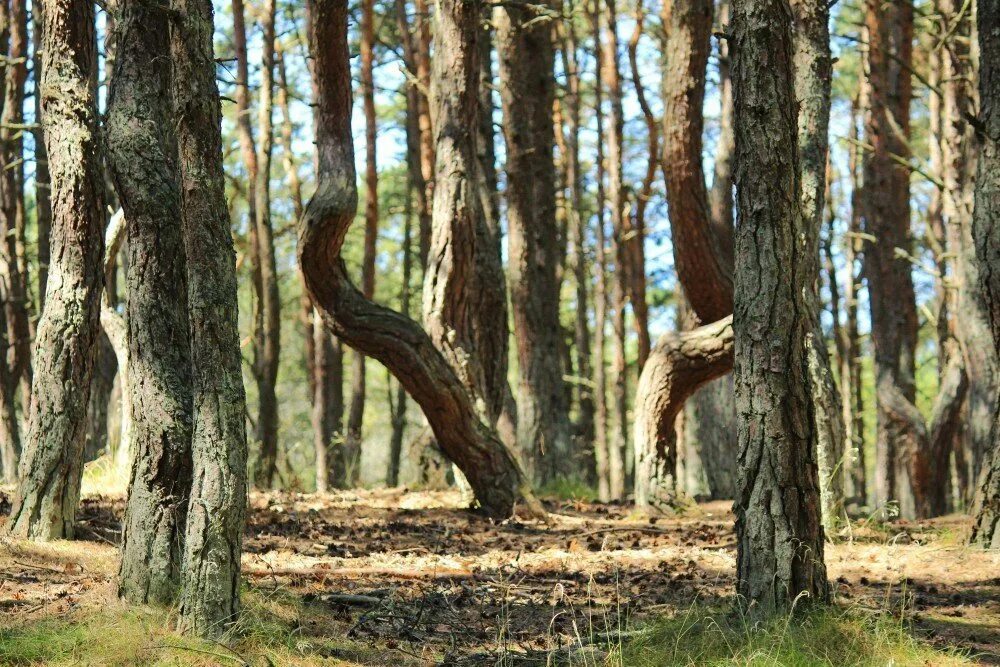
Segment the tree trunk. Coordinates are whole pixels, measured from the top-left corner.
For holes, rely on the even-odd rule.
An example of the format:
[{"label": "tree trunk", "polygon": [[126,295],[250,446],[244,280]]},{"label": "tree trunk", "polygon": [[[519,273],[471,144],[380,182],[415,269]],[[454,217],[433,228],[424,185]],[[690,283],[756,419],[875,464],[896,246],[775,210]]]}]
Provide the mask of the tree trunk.
[{"label": "tree trunk", "polygon": [[552,113],[554,90],[554,52],[549,19],[553,10],[549,4],[531,5],[515,1],[495,10],[507,155],[508,247],[512,307],[519,365],[518,444],[536,482],[547,482],[566,472],[571,459],[568,412],[563,382],[562,347],[557,270],[560,248],[555,206],[554,131]]},{"label": "tree trunk", "polygon": [[607,22],[602,40],[603,76],[609,95],[610,116],[605,139],[608,149],[608,170],[612,231],[615,266],[612,293],[612,329],[614,333],[611,372],[614,379],[612,433],[610,439],[610,492],[612,500],[620,500],[624,498],[628,472],[624,454],[628,438],[628,421],[626,400],[625,315],[626,290],[629,283],[626,243],[626,200],[624,188],[622,147],[624,138],[624,118],[618,48],[616,0],[606,0]]},{"label": "tree trunk", "polygon": [[113,84],[109,94],[106,139],[111,167],[127,224],[126,320],[128,327],[129,384],[121,389],[129,393],[135,449],[123,527],[118,594],[133,603],[171,603],[179,592],[184,529],[191,478],[192,389],[190,341],[188,335],[187,288],[176,153],[177,145],[172,130],[170,99],[169,33],[166,7],[131,2],[121,5],[116,17],[117,45]]},{"label": "tree trunk", "polygon": [[171,26],[171,48],[174,70],[172,89],[179,158],[183,235],[187,261],[187,277],[193,375],[193,480],[185,536],[180,609],[181,627],[200,636],[219,636],[235,618],[239,608],[240,557],[247,498],[245,407],[237,317],[237,286],[234,254],[224,188],[220,101],[215,78],[212,4],[206,0],[173,0],[171,7],[177,15]]},{"label": "tree trunk", "polygon": [[423,198],[418,200],[420,225],[419,230],[420,266],[426,271],[431,239],[431,227],[433,192],[435,181],[434,169],[435,163],[432,114],[429,97],[431,73],[430,48],[431,42],[430,16],[426,0],[413,0],[416,11],[414,26],[414,60],[416,77],[418,86],[417,93],[419,140],[419,160],[424,188]]},{"label": "tree trunk", "polygon": [[[389,451],[389,460],[387,468],[386,484],[389,488],[399,486],[399,480],[403,441],[407,423],[407,395],[402,383],[397,382],[395,401],[390,400],[392,429]],[[407,197],[407,203],[405,207],[402,249],[402,282],[400,290],[400,311],[409,317],[410,307],[410,287],[412,268],[412,214],[411,199]],[[409,189],[411,193],[415,190],[415,182],[411,177]],[[389,383],[391,400],[392,394],[391,381]]]},{"label": "tree trunk", "polygon": [[33,390],[24,455],[20,465],[20,481],[7,527],[12,535],[40,540],[72,537],[80,489],[84,438],[94,349],[99,323],[99,302],[103,279],[101,270],[104,247],[101,202],[103,187],[99,147],[98,117],[93,83],[97,70],[93,4],[80,0],[57,0],[46,4],[43,37],[43,78],[40,83],[53,196],[53,265],[48,285],[47,306],[38,325]]},{"label": "tree trunk", "polygon": [[[611,501],[611,457],[617,453],[610,450],[608,439],[606,360],[607,278],[605,208],[604,128],[603,87],[601,79],[601,63],[599,41],[602,13],[599,9],[599,5],[595,0],[595,8],[590,17],[597,55],[595,66],[595,109],[597,136],[603,139],[597,142],[596,153],[596,181],[595,286],[594,297],[595,321],[594,336],[595,433],[594,446],[599,500],[606,502]],[[622,467],[622,463],[616,462],[615,467]]]},{"label": "tree trunk", "polygon": [[[980,267],[979,282],[985,312],[990,324],[995,352],[1000,354],[1000,243],[1000,130],[1000,42],[995,38],[1000,29],[1000,8],[996,4],[981,3],[977,16],[980,56],[980,72],[979,81],[980,111],[977,128],[982,143],[975,186],[975,201],[973,227],[976,255]],[[1000,548],[1000,409],[995,409],[991,451],[982,475],[973,514],[975,518],[969,541],[987,548]]]},{"label": "tree trunk", "polygon": [[34,100],[35,120],[37,127],[33,130],[35,153],[35,213],[37,240],[38,280],[38,315],[43,311],[49,271],[51,218],[50,183],[47,153],[45,149],[41,97],[37,86],[41,79],[42,67],[41,40],[44,8],[40,2],[32,6],[32,76],[35,83]]},{"label": "tree trunk", "polygon": [[261,84],[259,94],[258,119],[259,135],[255,193],[256,200],[254,221],[256,248],[252,248],[256,261],[256,287],[254,351],[254,372],[258,393],[258,410],[256,439],[260,446],[260,453],[255,472],[255,485],[260,488],[269,488],[274,484],[277,471],[278,433],[278,408],[276,385],[280,353],[280,302],[275,249],[271,219],[270,183],[274,133],[273,128],[273,105],[275,58],[275,0],[265,0],[261,12],[262,46]]},{"label": "tree trunk", "polygon": [[788,112],[796,108],[792,32],[786,0],[735,0],[733,4],[733,81],[735,93],[736,173],[738,212],[735,277],[735,381],[740,444],[738,494],[735,504],[737,543],[737,592],[753,617],[792,610],[800,595],[824,603],[828,598],[812,410],[809,337],[814,328],[812,288],[816,264],[801,241],[808,218],[802,214],[796,114]]},{"label": "tree trunk", "polygon": [[320,164],[317,193],[309,203],[300,230],[298,254],[309,291],[331,330],[343,341],[385,364],[422,408],[443,451],[461,467],[475,491],[477,499],[487,514],[498,517],[510,517],[517,501],[522,498],[534,513],[542,513],[515,458],[491,429],[479,419],[472,399],[441,353],[435,347],[424,331],[409,318],[370,302],[349,282],[340,252],[348,228],[356,213],[357,197],[350,123],[351,105],[346,6],[333,0],[311,0],[310,8],[313,18],[311,36],[319,94],[317,100],[318,129],[317,140]]},{"label": "tree trunk", "polygon": [[916,453],[917,445],[908,434],[908,425],[893,419],[888,407],[892,398],[883,392],[890,391],[911,403],[915,400],[914,359],[918,327],[913,284],[908,260],[896,256],[897,247],[909,253],[909,170],[893,161],[893,155],[906,157],[911,92],[912,30],[913,9],[909,1],[885,7],[871,0],[866,3],[866,24],[869,35],[868,62],[871,110],[867,113],[865,142],[873,148],[864,155],[864,182],[866,231],[877,239],[864,250],[864,270],[869,285],[877,394],[877,432],[875,478],[875,501],[880,508],[893,501],[899,502],[901,516],[912,518],[917,514],[906,463],[907,456]]},{"label": "tree trunk", "polygon": [[[423,292],[424,323],[428,333],[480,407],[480,416],[487,425],[496,425],[510,392],[507,382],[507,358],[506,295],[498,235],[491,229],[484,206],[489,200],[477,148],[477,134],[466,130],[480,123],[480,49],[482,8],[478,2],[443,0],[439,3],[434,38],[438,56],[434,61],[431,97],[434,103],[436,172],[431,245]],[[512,449],[517,443],[507,442]]]},{"label": "tree trunk", "polygon": [[[365,228],[362,264],[362,295],[369,300],[374,297],[376,245],[378,226],[378,177],[376,159],[377,122],[375,113],[373,69],[374,29],[374,0],[362,0],[361,38],[361,88],[365,121],[366,170],[365,175]],[[342,473],[344,485],[352,486],[357,482],[360,469],[362,434],[366,397],[366,366],[364,353],[355,350],[352,366],[352,391],[345,446],[346,467]]]},{"label": "tree trunk", "polygon": [[825,4],[808,0],[790,0],[794,25],[793,38],[794,78],[795,97],[798,102],[798,148],[803,225],[801,229],[802,257],[807,263],[804,268],[808,281],[804,286],[805,296],[814,305],[807,312],[812,322],[806,341],[809,375],[809,387],[812,403],[813,435],[817,452],[823,525],[831,533],[844,517],[843,469],[842,465],[844,428],[839,395],[830,366],[829,355],[819,319],[819,237],[824,221],[832,69],[829,29],[829,10]]},{"label": "tree trunk", "polygon": [[630,228],[627,233],[626,254],[628,261],[628,295],[631,302],[637,336],[637,362],[640,369],[644,366],[651,349],[646,292],[645,247],[646,228],[645,224],[646,210],[653,193],[653,187],[659,165],[659,130],[657,122],[647,100],[639,72],[638,57],[638,48],[645,26],[645,0],[637,0],[635,12],[635,26],[628,44],[628,51],[632,80],[639,106],[646,124],[648,150],[646,171],[639,191],[636,197],[634,217],[630,221]]}]

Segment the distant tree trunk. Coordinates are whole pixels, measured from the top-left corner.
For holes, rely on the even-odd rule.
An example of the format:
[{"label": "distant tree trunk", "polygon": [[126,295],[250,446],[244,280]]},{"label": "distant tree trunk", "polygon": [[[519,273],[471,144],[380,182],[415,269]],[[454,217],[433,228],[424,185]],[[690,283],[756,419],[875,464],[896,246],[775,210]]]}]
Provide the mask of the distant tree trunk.
[{"label": "distant tree trunk", "polygon": [[555,11],[549,4],[532,5],[516,2],[498,8],[495,13],[507,155],[508,249],[512,307],[519,365],[518,414],[518,443],[535,480],[542,484],[566,472],[571,459],[568,412],[563,382],[562,347],[557,270],[560,248],[555,206],[555,169],[553,159],[554,131],[552,113],[554,90],[554,52],[548,15]]},{"label": "distant tree trunk", "polygon": [[97,61],[93,4],[80,0],[59,0],[46,4],[43,37],[43,78],[40,85],[53,194],[53,222],[52,237],[54,264],[49,283],[46,308],[38,325],[33,388],[25,450],[20,465],[20,482],[6,528],[12,535],[40,540],[72,537],[80,489],[82,458],[94,347],[99,327],[99,302],[102,285],[103,217],[101,206],[103,187],[99,147],[98,118],[93,82],[97,72]]},{"label": "distant tree trunk", "polygon": [[255,196],[256,200],[254,224],[255,228],[256,288],[254,347],[254,372],[258,393],[258,411],[256,439],[260,446],[260,454],[255,471],[255,485],[260,488],[269,488],[274,484],[277,471],[278,433],[278,409],[276,385],[280,353],[280,300],[275,249],[271,219],[270,187],[271,167],[274,138],[273,123],[275,56],[275,0],[265,0],[261,12],[262,46],[261,84],[259,93],[258,120],[259,134]]},{"label": "distant tree trunk", "polygon": [[[913,19],[913,6],[905,3],[885,7],[870,0],[865,11],[869,36],[868,63],[871,104],[866,130],[866,141],[873,149],[865,154],[864,181],[866,231],[877,239],[865,250],[865,273],[868,280],[875,362],[877,417],[875,500],[881,507],[892,500],[898,502],[900,516],[910,518],[934,516],[945,511],[946,492],[937,475],[940,470],[939,455],[953,439],[967,383],[962,355],[952,355],[936,400],[932,421],[929,427],[916,407],[915,360],[918,327],[913,283],[908,258],[898,256],[897,249],[910,253],[909,168],[897,163],[897,158],[908,156],[909,115]],[[942,467],[947,470],[947,456]]]},{"label": "distant tree trunk", "polygon": [[624,454],[628,436],[628,423],[626,399],[625,316],[626,291],[629,283],[625,236],[626,198],[624,189],[622,148],[624,137],[624,118],[618,48],[616,0],[605,0],[607,20],[602,40],[603,76],[609,95],[610,116],[605,139],[608,149],[608,173],[615,269],[612,290],[612,329],[614,333],[611,372],[614,379],[612,433],[610,439],[610,491],[612,500],[624,499],[627,473]]},{"label": "distant tree trunk", "polygon": [[[361,88],[365,121],[366,170],[365,175],[366,190],[364,247],[362,262],[362,295],[369,300],[374,297],[376,245],[378,226],[378,177],[376,159],[377,122],[375,113],[373,68],[374,30],[374,0],[362,0],[361,38]],[[353,358],[351,378],[351,399],[345,445],[345,469],[342,473],[344,485],[353,486],[357,481],[360,469],[362,435],[366,398],[366,369],[365,354],[356,350]]]},{"label": "distant tree trunk", "polygon": [[[437,182],[435,186],[431,245],[423,292],[424,321],[427,332],[479,405],[482,421],[491,426],[496,425],[510,394],[507,378],[506,294],[498,233],[488,220],[484,206],[490,202],[477,148],[477,134],[466,130],[480,123],[480,49],[482,8],[479,2],[464,0],[440,0],[433,38],[437,49],[432,78]],[[513,449],[517,444],[512,441],[505,443]]]},{"label": "distant tree trunk", "polygon": [[[977,259],[980,265],[979,284],[986,314],[990,324],[995,352],[1000,354],[1000,243],[1000,130],[1000,42],[995,37],[1000,30],[1000,8],[994,3],[981,3],[977,16],[980,56],[980,72],[979,81],[980,111],[977,128],[982,142],[975,185],[975,201],[973,223],[973,234]],[[975,518],[970,537],[971,543],[994,549],[1000,548],[1000,409],[995,409],[991,450],[981,478],[973,514]]]},{"label": "distant tree trunk", "polygon": [[566,21],[563,25],[562,55],[566,81],[563,102],[565,109],[566,148],[565,171],[566,185],[569,190],[568,204],[569,218],[568,225],[575,293],[574,346],[577,379],[574,384],[578,414],[575,432],[577,443],[576,450],[582,452],[590,448],[595,436],[593,390],[590,385],[593,378],[591,351],[591,335],[588,313],[589,304],[588,285],[591,279],[587,261],[588,223],[583,201],[584,189],[580,161],[581,98],[578,53],[578,38],[574,21]]},{"label": "distant tree trunk", "polygon": [[334,0],[310,0],[310,11],[313,17],[310,34],[319,94],[317,98],[318,131],[317,138],[320,166],[317,193],[309,203],[300,228],[299,257],[308,288],[329,327],[341,339],[386,365],[423,409],[442,449],[464,471],[487,515],[509,518],[518,500],[524,500],[532,514],[544,514],[534,498],[515,458],[497,437],[496,433],[479,419],[471,396],[424,331],[413,320],[368,301],[349,281],[340,251],[347,230],[356,213],[357,201],[351,128],[351,105],[346,6]]},{"label": "distant tree trunk", "polygon": [[844,503],[842,458],[844,427],[839,394],[834,381],[825,340],[819,319],[820,300],[817,291],[819,271],[819,239],[824,220],[832,69],[829,28],[829,10],[825,4],[807,0],[791,0],[794,27],[793,36],[794,80],[795,98],[798,102],[798,148],[802,221],[800,239],[807,278],[805,299],[812,301],[813,307],[807,312],[813,323],[806,339],[814,442],[817,449],[823,524],[831,533],[843,518]]},{"label": "distant tree trunk", "polygon": [[596,153],[596,180],[595,289],[594,294],[595,324],[594,333],[595,433],[594,446],[599,498],[603,503],[612,500],[611,489],[610,459],[614,453],[609,448],[608,433],[606,360],[607,282],[605,203],[604,131],[603,86],[601,79],[601,61],[599,44],[602,12],[596,0],[590,17],[597,56],[595,83],[595,109],[597,136],[603,139],[597,142]]},{"label": "distant tree trunk", "polygon": [[628,52],[632,79],[637,99],[646,124],[648,152],[646,172],[636,198],[634,216],[631,220],[626,249],[628,261],[628,293],[632,308],[637,336],[637,360],[639,369],[643,367],[650,353],[651,345],[648,322],[648,309],[646,293],[645,250],[645,227],[646,209],[651,198],[659,164],[659,127],[647,100],[639,72],[638,48],[645,26],[645,0],[637,0],[634,18],[635,26],[628,44]]},{"label": "distant tree trunk", "polygon": [[179,158],[183,235],[188,267],[187,275],[193,373],[193,482],[185,534],[180,611],[180,627],[199,635],[215,637],[223,633],[239,611],[240,557],[247,499],[245,407],[237,317],[237,287],[235,260],[224,188],[220,101],[215,78],[212,4],[206,0],[174,0],[171,5],[176,17],[171,26],[171,50],[174,69],[172,92]]},{"label": "distant tree trunk", "polygon": [[419,236],[420,257],[421,267],[426,271],[431,239],[431,210],[435,180],[434,169],[435,163],[432,114],[429,97],[431,73],[430,49],[431,41],[431,19],[426,0],[413,0],[416,11],[414,26],[414,61],[418,87],[417,92],[420,169],[424,186],[424,194],[422,200],[418,197],[419,217],[420,221]]},{"label": "distant tree trunk", "polygon": [[[0,42],[10,60],[6,65],[2,84],[3,98],[0,133],[0,261],[0,300],[3,304],[2,323],[0,370],[0,460],[3,464],[4,479],[9,483],[15,482],[21,446],[20,425],[17,415],[17,388],[25,377],[30,384],[30,332],[27,280],[21,258],[24,230],[23,143],[18,125],[23,123],[23,105],[27,67],[25,61],[28,45],[26,8],[23,0],[12,0],[2,8],[6,14]],[[22,404],[27,405],[28,395],[24,394]]]},{"label": "distant tree trunk", "polygon": [[37,127],[33,130],[35,151],[35,211],[37,238],[38,280],[38,315],[43,311],[47,286],[50,257],[51,206],[50,195],[50,180],[47,153],[45,149],[41,96],[37,86],[41,79],[42,67],[41,40],[44,8],[40,2],[32,6],[32,74],[35,85],[34,98],[35,119]]},{"label": "distant tree trunk", "polygon": [[736,170],[738,213],[735,277],[735,381],[740,443],[738,495],[735,503],[737,543],[737,592],[754,617],[789,611],[802,593],[818,603],[828,599],[815,445],[810,403],[811,393],[809,335],[814,329],[811,267],[816,267],[800,237],[802,224],[809,224],[801,213],[796,116],[787,111],[796,107],[791,23],[786,0],[735,0],[733,4],[733,80],[735,92]]},{"label": "distant tree trunk", "polygon": [[[398,487],[403,443],[407,422],[407,397],[405,387],[397,381],[395,401],[390,401],[392,429],[386,478],[386,485],[390,487]],[[400,312],[409,317],[410,305],[410,285],[412,269],[412,212],[409,198],[408,198],[405,212],[402,248],[402,283],[400,289]],[[411,177],[411,192],[416,188]],[[387,382],[390,389],[390,400],[392,396],[392,384]]]},{"label": "distant tree trunk", "polygon": [[[939,0],[938,5],[943,21],[942,28],[948,36],[940,50],[942,66],[942,173],[944,185],[942,208],[954,284],[951,305],[953,309],[953,331],[963,358],[969,383],[963,419],[964,435],[962,441],[966,464],[958,475],[966,483],[969,501],[992,445],[991,434],[992,416],[996,408],[1000,371],[997,356],[991,344],[990,326],[978,286],[980,277],[972,231],[974,188],[973,176],[977,145],[967,116],[974,110],[974,72],[970,42],[972,38],[972,12],[961,10],[961,4],[951,0]],[[945,480],[947,466],[939,472],[939,484]],[[946,457],[948,452],[941,452],[939,456]]]},{"label": "distant tree trunk", "polygon": [[119,595],[132,603],[171,603],[179,593],[184,530],[191,477],[192,387],[185,252],[181,224],[181,194],[178,189],[177,146],[171,117],[169,27],[165,5],[148,6],[137,2],[120,5],[116,18],[116,59],[108,105],[106,144],[118,194],[124,211],[127,237],[126,310],[129,384],[121,389],[129,394],[135,449],[123,526],[118,588]]}]

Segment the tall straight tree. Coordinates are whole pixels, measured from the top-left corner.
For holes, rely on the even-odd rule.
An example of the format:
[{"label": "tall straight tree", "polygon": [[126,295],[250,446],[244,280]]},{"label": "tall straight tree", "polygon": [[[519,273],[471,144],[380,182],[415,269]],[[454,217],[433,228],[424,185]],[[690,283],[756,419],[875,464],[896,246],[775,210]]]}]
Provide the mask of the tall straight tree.
[{"label": "tall straight tree", "polygon": [[85,0],[50,0],[44,4],[42,107],[46,119],[45,140],[49,159],[53,210],[52,247],[54,260],[49,280],[45,311],[38,325],[33,386],[25,450],[20,465],[20,482],[6,529],[13,535],[40,540],[72,537],[82,475],[82,459],[94,348],[98,332],[100,294],[103,284],[102,261],[104,250],[102,200],[104,190],[100,157],[96,92],[97,61],[93,4]]},{"label": "tall straight tree", "polygon": [[171,113],[169,33],[167,7],[130,0],[117,5],[115,67],[109,96],[105,143],[117,193],[125,214],[128,257],[126,279],[127,364],[128,384],[121,389],[127,393],[135,448],[123,526],[118,594],[134,603],[171,603],[179,593],[183,541],[191,476],[192,388],[185,253],[181,224],[181,194],[178,187],[177,148]]},{"label": "tall straight tree", "polygon": [[791,14],[787,0],[733,0],[733,81],[735,97],[737,223],[734,305],[736,399],[739,416],[739,482],[735,504],[737,541],[737,592],[754,615],[762,616],[790,610],[802,593],[821,603],[828,597],[818,483],[810,402],[810,374],[807,336],[814,325],[809,313],[816,303],[810,296],[816,262],[805,256],[809,251],[800,240],[804,218],[801,211],[800,180]]},{"label": "tall straight tree", "polygon": [[499,239],[488,221],[486,183],[477,149],[478,134],[462,130],[478,125],[480,118],[481,30],[482,4],[474,0],[440,0],[434,34],[437,55],[431,76],[436,158],[432,234],[423,294],[424,322],[429,335],[481,407],[483,422],[496,426],[510,393],[507,377],[507,357],[506,294]]},{"label": "tall straight tree", "polygon": [[512,453],[505,447],[493,430],[479,418],[472,396],[424,331],[408,317],[370,302],[350,282],[340,253],[348,229],[356,214],[357,194],[351,126],[351,95],[346,4],[338,0],[310,0],[311,41],[318,92],[316,102],[319,166],[317,191],[307,207],[299,231],[298,255],[309,292],[329,328],[347,344],[379,360],[389,368],[423,410],[443,451],[466,475],[484,512],[494,517],[510,517],[517,502],[522,500],[533,514],[544,515]]},{"label": "tall straight tree", "polygon": [[[374,295],[376,246],[379,218],[378,195],[377,146],[377,124],[374,93],[374,0],[362,0],[361,33],[361,87],[365,125],[366,168],[365,173],[365,220],[361,286],[364,297],[371,300]],[[343,482],[350,486],[358,479],[361,451],[362,431],[366,401],[366,371],[365,354],[355,350],[352,366],[351,383],[351,400],[348,419],[345,449],[345,461],[347,469],[343,471]]]},{"label": "tall straight tree", "polygon": [[260,446],[260,454],[255,473],[255,484],[261,488],[268,488],[273,484],[277,469],[278,435],[278,421],[276,387],[280,353],[280,303],[275,246],[271,218],[270,180],[274,138],[273,124],[275,59],[275,0],[265,0],[261,11],[262,53],[261,80],[258,109],[258,123],[259,135],[256,172],[253,243],[251,248],[256,296],[254,319],[254,372],[258,393],[257,440]]},{"label": "tall straight tree", "polygon": [[[979,83],[980,109],[977,127],[982,143],[975,186],[975,204],[973,222],[976,256],[979,263],[979,284],[994,343],[994,351],[1000,354],[1000,41],[995,38],[1000,29],[1000,6],[995,2],[984,2],[979,5],[977,17],[980,55],[980,72]],[[987,548],[1000,548],[1000,409],[996,409],[994,417],[992,448],[982,476],[974,512],[975,518],[970,540]]]},{"label": "tall straight tree", "polygon": [[870,105],[866,126],[866,142],[872,149],[865,154],[864,183],[866,231],[876,239],[865,248],[865,273],[868,280],[871,311],[871,336],[875,353],[877,424],[875,480],[876,502],[881,506],[894,501],[902,518],[936,516],[946,510],[946,487],[941,476],[947,468],[947,448],[955,436],[967,386],[964,360],[960,354],[949,355],[930,422],[926,421],[916,406],[915,360],[918,324],[914,286],[908,257],[912,243],[910,237],[909,167],[899,160],[908,156],[909,116],[911,95],[913,7],[908,1],[885,6],[872,0],[866,3],[865,21],[869,35],[868,62]]},{"label": "tall straight tree", "polygon": [[212,3],[208,0],[173,0],[170,47],[173,67],[172,87],[173,121],[177,136],[182,228],[186,254],[193,389],[192,484],[185,534],[180,611],[180,626],[199,635],[215,637],[223,633],[239,611],[240,560],[247,496],[245,405],[237,315],[238,310],[235,259],[224,187],[220,102],[213,49],[214,24]]},{"label": "tall straight tree", "polygon": [[517,441],[533,477],[538,482],[550,481],[564,472],[571,460],[569,416],[563,380],[561,324],[559,318],[559,285],[556,274],[560,255],[559,229],[556,221],[553,106],[554,96],[554,50],[550,20],[557,15],[551,3],[530,3],[517,1],[497,8],[494,15],[500,66],[501,89],[507,156],[507,186],[508,252],[512,307],[519,373]]}]

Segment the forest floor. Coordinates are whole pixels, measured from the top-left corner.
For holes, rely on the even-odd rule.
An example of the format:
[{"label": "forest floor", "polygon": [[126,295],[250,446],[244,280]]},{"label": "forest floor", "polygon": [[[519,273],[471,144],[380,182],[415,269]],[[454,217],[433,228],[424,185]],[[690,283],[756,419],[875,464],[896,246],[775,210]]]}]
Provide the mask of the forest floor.
[{"label": "forest floor", "polygon": [[[855,522],[838,542],[827,546],[826,559],[838,606],[814,627],[812,640],[804,641],[786,621],[771,638],[747,629],[732,609],[735,549],[730,502],[696,504],[673,516],[651,519],[635,515],[627,508],[575,500],[549,500],[550,525],[514,520],[498,524],[459,507],[456,492],[348,491],[329,495],[253,494],[244,548],[247,618],[231,644],[196,645],[169,631],[169,612],[127,609],[115,600],[113,583],[123,499],[96,495],[84,499],[77,541],[42,545],[0,541],[0,664],[217,664],[542,665],[753,664],[761,656],[770,664],[1000,664],[1000,555],[961,546],[967,522],[959,516],[918,523]],[[809,644],[794,647],[795,657],[781,658],[784,643]],[[118,635],[130,635],[127,646],[116,645]],[[0,496],[0,517],[10,509]]]}]

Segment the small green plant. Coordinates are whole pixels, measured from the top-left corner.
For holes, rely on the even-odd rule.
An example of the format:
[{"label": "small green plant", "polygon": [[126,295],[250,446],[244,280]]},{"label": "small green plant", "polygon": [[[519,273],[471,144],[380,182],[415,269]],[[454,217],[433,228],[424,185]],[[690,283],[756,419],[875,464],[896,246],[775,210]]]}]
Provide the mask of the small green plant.
[{"label": "small green plant", "polygon": [[542,497],[570,501],[597,502],[597,490],[578,478],[560,478],[549,482],[539,489],[538,494]]}]

